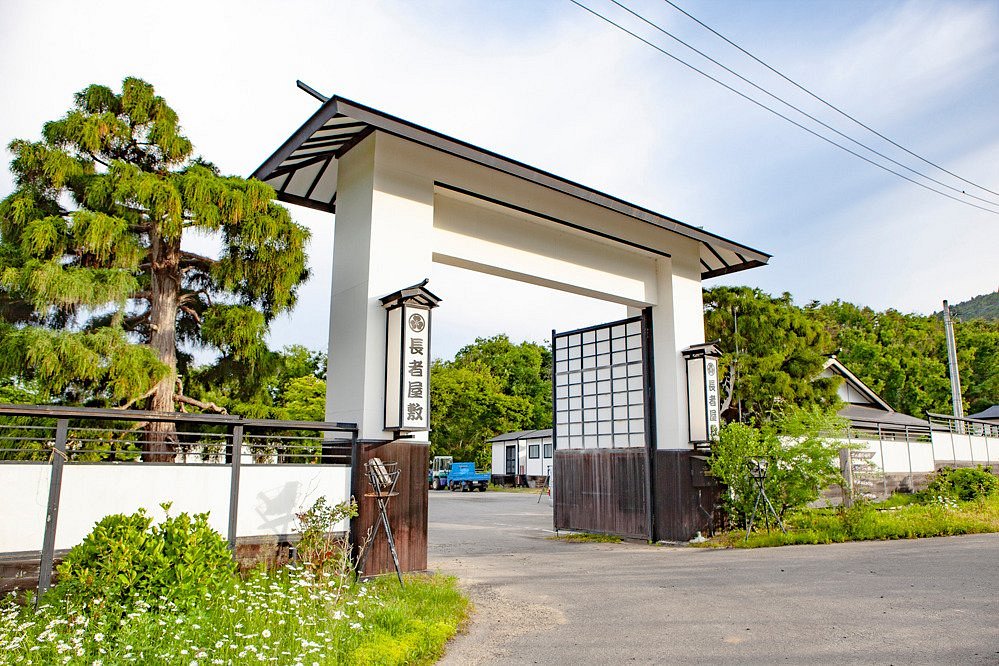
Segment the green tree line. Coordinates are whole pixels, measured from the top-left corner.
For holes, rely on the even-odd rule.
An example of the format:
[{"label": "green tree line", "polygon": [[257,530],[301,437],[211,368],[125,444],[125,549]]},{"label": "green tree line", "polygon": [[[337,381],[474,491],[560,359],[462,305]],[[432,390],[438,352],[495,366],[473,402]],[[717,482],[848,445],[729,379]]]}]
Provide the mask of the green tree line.
[{"label": "green tree line", "polygon": [[[775,297],[748,287],[715,287],[704,291],[706,338],[720,340],[723,367],[731,367],[736,358],[738,367],[733,401],[725,416],[733,421],[740,399],[745,417],[762,421],[783,403],[833,405],[836,385],[827,381],[814,381],[829,355],[834,355],[896,410],[921,417],[927,412],[950,413],[950,388],[943,324],[939,317],[903,313],[890,309],[883,312],[841,301],[796,306],[788,293]],[[956,319],[955,332],[965,411],[969,414],[999,403],[999,320],[976,319]]]}]

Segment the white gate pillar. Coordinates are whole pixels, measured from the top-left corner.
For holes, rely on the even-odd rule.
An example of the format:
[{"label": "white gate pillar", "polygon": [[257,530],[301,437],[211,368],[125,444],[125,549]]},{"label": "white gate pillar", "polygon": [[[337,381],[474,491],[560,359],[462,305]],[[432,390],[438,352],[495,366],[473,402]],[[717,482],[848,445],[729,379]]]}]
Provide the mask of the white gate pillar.
[{"label": "white gate pillar", "polygon": [[657,449],[690,449],[687,404],[687,376],[681,350],[704,341],[702,282],[698,243],[691,240],[678,242],[671,258],[657,259],[657,305],[652,307],[653,351],[655,378]]},{"label": "white gate pillar", "polygon": [[392,433],[384,429],[386,315],[379,298],[419,282],[430,276],[432,261],[433,203],[433,181],[425,176],[412,172],[394,156],[393,143],[373,133],[341,157],[338,164],[328,369],[326,417],[328,421],[357,422],[361,439],[392,440]]}]

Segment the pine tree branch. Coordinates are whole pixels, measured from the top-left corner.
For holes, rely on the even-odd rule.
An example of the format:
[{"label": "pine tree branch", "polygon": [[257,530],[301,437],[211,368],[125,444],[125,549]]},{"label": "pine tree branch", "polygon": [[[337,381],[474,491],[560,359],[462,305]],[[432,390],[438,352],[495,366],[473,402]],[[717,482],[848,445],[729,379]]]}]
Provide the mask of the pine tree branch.
[{"label": "pine tree branch", "polygon": [[188,306],[182,305],[178,308],[182,311],[188,314],[200,325],[202,324],[202,320],[199,314],[194,310]]},{"label": "pine tree branch", "polygon": [[141,396],[134,398],[123,405],[115,408],[121,410],[126,410],[136,403],[146,399],[152,396],[156,391],[158,387],[155,386]]},{"label": "pine tree branch", "polygon": [[227,410],[213,402],[203,402],[187,396],[178,393],[174,395],[174,401],[179,403],[193,406],[203,410],[211,411],[222,414],[228,414]]},{"label": "pine tree branch", "polygon": [[109,168],[110,166],[109,162],[97,157],[92,151],[86,151],[90,158],[104,166]]},{"label": "pine tree branch", "polygon": [[150,425],[150,422],[141,421],[135,423],[126,430],[121,436],[120,440],[124,440],[124,436],[130,433],[144,428]]}]

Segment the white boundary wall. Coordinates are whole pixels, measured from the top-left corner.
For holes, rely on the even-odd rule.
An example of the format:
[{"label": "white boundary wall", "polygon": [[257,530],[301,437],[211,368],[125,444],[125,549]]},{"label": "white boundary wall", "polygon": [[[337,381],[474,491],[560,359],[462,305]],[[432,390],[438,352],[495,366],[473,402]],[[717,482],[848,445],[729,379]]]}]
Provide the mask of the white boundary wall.
[{"label": "white boundary wall", "polygon": [[930,441],[881,440],[877,439],[852,438],[848,440],[841,440],[845,444],[852,446],[861,451],[867,451],[873,454],[869,461],[879,470],[891,474],[912,474],[929,473],[935,471],[934,447]]},{"label": "white boundary wall", "polygon": [[991,464],[999,461],[999,439],[975,434],[966,434],[934,430],[932,434],[934,456],[939,463],[957,463]]},{"label": "white boundary wall", "polygon": [[870,461],[878,470],[889,474],[932,473],[941,465],[994,464],[999,462],[999,438],[934,430],[931,441],[904,440],[852,438],[842,442],[872,453]]},{"label": "white boundary wall", "polygon": [[[117,464],[71,463],[64,466],[55,545],[56,549],[67,549],[80,542],[98,520],[109,514],[132,513],[142,506],[157,521],[164,516],[159,503],[172,502],[170,514],[210,512],[209,523],[223,536],[227,535],[231,471],[228,465]],[[333,504],[347,499],[349,489],[349,465],[245,465],[241,467],[237,521],[237,537],[292,534],[296,526],[295,514],[308,507],[322,495]],[[0,463],[0,553],[41,550],[52,465],[45,463]],[[338,527],[346,531],[346,523]]]}]

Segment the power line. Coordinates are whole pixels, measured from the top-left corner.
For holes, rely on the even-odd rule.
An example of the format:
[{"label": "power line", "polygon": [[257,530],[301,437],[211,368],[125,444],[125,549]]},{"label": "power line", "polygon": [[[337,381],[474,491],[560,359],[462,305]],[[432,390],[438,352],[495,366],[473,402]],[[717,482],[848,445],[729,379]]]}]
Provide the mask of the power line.
[{"label": "power line", "polygon": [[811,91],[787,76],[687,12],[670,0],[663,0],[668,4],[695,22],[714,34],[758,63],[831,109],[884,140],[919,160],[944,172],[963,182],[989,193],[999,195],[997,192],[966,179],[938,164],[908,149]]},{"label": "power line", "polygon": [[979,205],[956,197],[913,179],[903,174],[873,160],[823,135],[736,89],[662,48],[576,0],[568,1],[588,12],[679,63],[756,105],[826,142],[870,164],[886,171],[927,190],[963,204],[994,214],[999,215],[999,211],[984,207]]},{"label": "power line", "polygon": [[952,191],[983,202],[990,205],[997,206],[999,202],[973,195],[904,164],[839,130],[750,80],[727,66],[668,31],[664,28],[631,9],[617,0],[609,0],[614,4],[658,31],[699,55],[756,89],[789,108],[797,112],[839,136],[907,171]]}]

